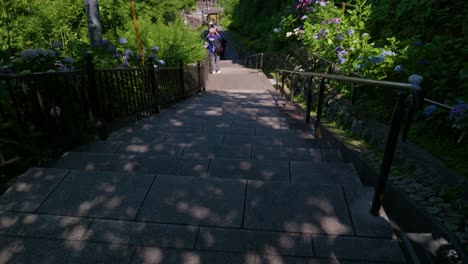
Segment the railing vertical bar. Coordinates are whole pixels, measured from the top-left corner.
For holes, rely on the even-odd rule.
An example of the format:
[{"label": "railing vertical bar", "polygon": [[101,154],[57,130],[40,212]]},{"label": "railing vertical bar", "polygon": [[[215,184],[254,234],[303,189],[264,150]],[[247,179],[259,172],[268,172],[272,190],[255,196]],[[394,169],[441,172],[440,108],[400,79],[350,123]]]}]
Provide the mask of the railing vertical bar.
[{"label": "railing vertical bar", "polygon": [[323,109],[324,96],[325,84],[325,78],[322,78],[320,82],[319,93],[317,111],[317,113],[315,125],[315,137],[318,138],[320,137],[321,122],[321,118]]},{"label": "railing vertical bar", "polygon": [[179,63],[179,82],[182,95],[182,98],[185,99],[187,95],[186,89],[184,81],[184,66],[182,60],[180,60]]},{"label": "railing vertical bar", "polygon": [[286,78],[284,73],[282,73],[281,76],[282,81],[281,84],[281,89],[280,91],[281,97],[284,97],[284,87]]},{"label": "railing vertical bar", "polygon": [[21,116],[17,99],[15,95],[11,86],[11,84],[10,80],[6,80],[7,87],[8,93],[9,91],[11,101],[14,109],[15,109],[15,113],[18,121],[19,122],[23,125],[23,121],[21,117]]},{"label": "railing vertical bar", "polygon": [[129,79],[130,86],[132,87],[131,89],[134,99],[135,111],[134,113],[141,117],[141,108],[139,94],[139,88],[136,82],[135,81],[135,76],[136,70],[132,69],[128,71]]},{"label": "railing vertical bar", "polygon": [[405,110],[405,100],[407,96],[407,93],[399,92],[397,102],[394,108],[391,123],[383,156],[380,169],[380,173],[378,181],[376,186],[372,204],[370,211],[372,215],[376,216],[380,214],[379,213],[382,203],[383,203],[384,193],[394,155],[398,139],[400,128]]},{"label": "railing vertical bar", "polygon": [[109,115],[112,120],[118,117],[118,115],[114,109],[116,109],[116,103],[118,107],[119,110],[121,106],[120,100],[122,100],[119,98],[120,94],[115,91],[112,78],[109,81],[109,77],[110,73],[107,71],[103,71],[103,76],[104,82],[106,86],[106,90],[109,96],[109,98],[107,98],[108,102],[108,107]]},{"label": "railing vertical bar", "polygon": [[128,93],[125,82],[124,77],[124,71],[120,70],[122,71],[118,71],[118,73],[119,79],[117,84],[116,84],[122,95],[123,101],[124,99],[123,104],[125,105],[126,113],[124,114],[129,115],[130,115],[131,112],[130,107],[131,107],[130,104]]},{"label": "railing vertical bar", "polygon": [[146,69],[140,71],[140,78],[142,82],[142,92],[145,105],[145,113],[147,116],[151,115],[151,97],[150,90],[151,92],[150,86],[149,71]]},{"label": "railing vertical bar", "polygon": [[402,141],[405,142],[407,141],[408,136],[410,128],[414,113],[414,109],[412,108],[411,107],[407,113],[406,118],[405,125],[403,129],[402,137]]},{"label": "railing vertical bar", "polygon": [[310,123],[310,116],[312,100],[312,89],[314,80],[313,77],[309,77],[309,80],[308,85],[306,85],[306,123]]},{"label": "railing vertical bar", "polygon": [[294,97],[296,82],[298,77],[295,75],[297,74],[293,74],[292,77],[291,85],[290,90],[290,105],[293,105],[294,103]]}]

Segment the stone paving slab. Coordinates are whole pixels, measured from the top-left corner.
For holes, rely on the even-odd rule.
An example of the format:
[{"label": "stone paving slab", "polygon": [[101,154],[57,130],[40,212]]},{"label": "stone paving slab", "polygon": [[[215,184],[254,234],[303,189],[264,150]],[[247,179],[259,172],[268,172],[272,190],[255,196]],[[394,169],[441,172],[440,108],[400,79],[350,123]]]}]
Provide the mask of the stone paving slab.
[{"label": "stone paving slab", "polygon": [[322,162],[322,154],[320,149],[298,148],[274,147],[253,146],[252,159],[263,160],[286,160],[311,161]]},{"label": "stone paving slab", "polygon": [[189,177],[179,177],[158,175],[137,217],[138,220],[145,221],[198,225],[205,225],[227,227],[240,227],[241,225],[246,182],[241,180],[209,179],[205,179]]},{"label": "stone paving slab", "polygon": [[323,159],[323,161],[330,162],[343,162],[343,159],[341,154],[339,150],[337,149],[327,149],[325,148],[321,150]]},{"label": "stone paving slab", "polygon": [[232,128],[268,128],[277,129],[281,128],[281,124],[280,122],[270,121],[257,121],[239,120],[237,121],[233,121],[231,125]]},{"label": "stone paving slab", "polygon": [[321,139],[309,138],[305,138],[300,136],[292,135],[285,135],[284,138],[284,146],[288,147],[303,148],[321,148],[322,146],[322,141]]},{"label": "stone paving slab", "polygon": [[180,157],[185,147],[185,144],[169,143],[163,143],[157,142],[159,143],[122,143],[116,151],[116,153],[123,154],[143,154],[163,156],[171,156]]},{"label": "stone paving slab", "polygon": [[236,253],[213,251],[201,251],[159,248],[154,247],[137,248],[132,263],[145,263],[168,264],[331,264],[358,264],[369,263],[364,261],[346,261],[334,259],[321,259],[310,257],[297,257],[285,256],[276,254],[266,255],[256,252]]},{"label": "stone paving slab", "polygon": [[123,142],[124,141],[117,141],[107,140],[105,141],[101,140],[97,140],[87,144],[79,147],[72,150],[72,152],[82,152],[103,153],[115,153],[119,147]]},{"label": "stone paving slab", "polygon": [[283,137],[281,136],[274,137],[258,136],[243,136],[231,135],[227,135],[224,139],[223,144],[230,145],[256,146],[283,146]]},{"label": "stone paving slab", "polygon": [[123,141],[131,143],[143,143],[148,142],[163,141],[166,133],[160,132],[154,132],[150,134],[148,133],[147,129],[140,129],[129,127],[127,128],[121,129],[110,134],[107,140],[110,141]]},{"label": "stone paving slab", "polygon": [[351,163],[331,162],[325,162],[321,163],[313,162],[291,161],[291,179],[293,183],[327,184],[333,184],[342,185],[344,188],[347,200],[351,203],[364,191],[363,186],[357,173],[354,167]]},{"label": "stone paving slab", "polygon": [[264,180],[283,181],[289,182],[289,161],[273,160],[249,160],[227,159],[214,159],[210,168],[209,175],[211,177],[221,178],[242,179]]},{"label": "stone paving slab", "polygon": [[277,182],[248,181],[244,226],[251,229],[285,231],[289,232],[329,234],[344,235],[353,235],[354,233],[346,202],[340,186],[336,185],[314,185],[301,183],[295,184],[285,184]]},{"label": "stone paving slab", "polygon": [[398,240],[380,239],[356,237],[334,236],[326,236],[314,235],[314,246],[317,257],[358,260],[369,261],[377,261],[390,262],[405,263],[405,258],[401,249]]},{"label": "stone paving slab", "polygon": [[0,210],[4,211],[11,210],[9,211],[34,212],[39,207],[44,200],[55,188],[65,176],[69,170],[45,168],[31,168],[23,174],[16,178],[14,182],[0,197]]},{"label": "stone paving slab", "polygon": [[222,158],[245,159],[251,159],[251,151],[252,151],[250,146],[234,146],[213,144],[193,144],[195,145],[188,146],[184,152],[184,157],[188,157],[201,158],[201,157],[213,159],[216,158]]},{"label": "stone paving slab", "polygon": [[251,128],[227,128],[211,127],[209,128],[204,130],[204,134],[209,135],[231,135],[250,136],[254,136],[255,134],[255,129]]},{"label": "stone paving slab", "polygon": [[135,159],[134,166],[134,171],[139,173],[162,174],[167,174],[185,176],[207,176],[208,170],[210,163],[210,159],[198,158],[185,157],[181,158],[173,158],[157,156],[140,155]]},{"label": "stone paving slab", "polygon": [[138,247],[135,251],[134,255],[130,264],[204,264],[203,259],[203,253],[189,250],[182,250],[168,249],[153,247]]},{"label": "stone paving slab", "polygon": [[72,169],[86,171],[96,171],[119,172],[133,172],[133,161],[136,155],[116,154],[98,153],[76,152],[66,152],[60,159],[55,162],[54,167],[64,169]]},{"label": "stone paving slab", "polygon": [[83,240],[98,242],[125,244],[148,246],[156,246],[178,248],[187,248],[189,249],[194,247],[196,235],[198,228],[194,226],[174,225],[126,221],[104,220],[95,220],[83,237]]},{"label": "stone paving slab", "polygon": [[223,142],[224,137],[221,135],[214,136],[210,135],[187,134],[171,134],[166,137],[165,142],[168,143],[173,143],[194,144],[202,144],[206,143],[211,144],[222,144]]},{"label": "stone paving slab", "polygon": [[196,246],[197,249],[218,251],[237,252],[258,252],[264,254],[273,254],[299,256],[313,256],[314,254],[312,247],[312,235],[306,234],[299,234],[272,232],[246,230],[219,228],[209,228],[201,227]]},{"label": "stone paving slab", "polygon": [[87,243],[76,241],[47,239],[41,238],[28,238],[0,237],[0,246],[2,254],[0,254],[0,263],[81,263],[85,264],[94,263],[101,263],[124,264],[129,263],[135,247],[112,244]]},{"label": "stone paving slab", "polygon": [[101,218],[120,219],[134,219],[146,194],[150,187],[154,179],[155,175],[115,173],[93,172],[71,171],[59,185],[45,201],[37,211],[41,213],[74,216],[81,216]]},{"label": "stone paving slab", "polygon": [[10,212],[0,212],[0,235],[19,236],[53,238],[71,240],[80,240],[85,233],[92,220],[88,219],[74,217],[33,214]]}]

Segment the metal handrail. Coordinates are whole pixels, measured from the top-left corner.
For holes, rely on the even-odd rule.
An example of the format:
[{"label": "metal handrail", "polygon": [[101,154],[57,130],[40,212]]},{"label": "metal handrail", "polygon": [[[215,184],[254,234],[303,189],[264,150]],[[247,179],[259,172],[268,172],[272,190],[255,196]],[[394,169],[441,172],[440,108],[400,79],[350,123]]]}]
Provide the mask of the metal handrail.
[{"label": "metal handrail", "polygon": [[323,110],[325,87],[325,79],[363,84],[375,87],[388,87],[398,92],[398,99],[393,110],[392,118],[383,157],[381,162],[379,178],[375,188],[374,196],[370,211],[371,215],[378,215],[383,202],[384,193],[395,151],[398,140],[399,133],[403,118],[406,112],[405,107],[405,101],[409,95],[412,97],[413,109],[418,106],[421,106],[422,99],[422,89],[420,85],[416,83],[406,83],[383,81],[354,77],[314,72],[306,72],[277,69],[276,87],[280,87],[278,84],[278,77],[282,72],[281,94],[284,95],[285,73],[293,76],[293,84],[291,88],[291,104],[293,98],[295,81],[299,75],[308,78],[309,80],[306,92],[307,99],[306,106],[306,122],[310,121],[311,99],[311,94],[317,79],[320,79],[318,102],[315,126],[315,137],[320,137],[321,118]]},{"label": "metal handrail", "polygon": [[[264,53],[262,52],[263,53],[258,53],[250,55],[244,57],[244,65],[249,68],[252,68],[252,59],[250,58],[255,58],[255,69],[261,71],[263,67],[263,61]],[[260,62],[258,62],[258,58],[260,57]]]}]

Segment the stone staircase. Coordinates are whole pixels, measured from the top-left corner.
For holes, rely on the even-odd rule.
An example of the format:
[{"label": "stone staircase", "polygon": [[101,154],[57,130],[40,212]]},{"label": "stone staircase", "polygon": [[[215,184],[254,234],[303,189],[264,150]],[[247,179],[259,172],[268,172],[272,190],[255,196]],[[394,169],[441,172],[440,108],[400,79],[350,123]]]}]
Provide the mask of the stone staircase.
[{"label": "stone staircase", "polygon": [[208,91],[164,110],[160,114],[136,122],[132,125],[114,132],[106,141],[96,141],[64,154],[51,168],[32,168],[18,178],[0,198],[0,263],[278,263],[405,263],[403,251],[383,212],[381,217],[373,217],[368,212],[373,189],[362,185],[352,164],[344,162],[339,152],[327,140],[314,138],[301,115],[273,90],[266,76],[227,61],[222,64],[222,73],[210,76]]}]

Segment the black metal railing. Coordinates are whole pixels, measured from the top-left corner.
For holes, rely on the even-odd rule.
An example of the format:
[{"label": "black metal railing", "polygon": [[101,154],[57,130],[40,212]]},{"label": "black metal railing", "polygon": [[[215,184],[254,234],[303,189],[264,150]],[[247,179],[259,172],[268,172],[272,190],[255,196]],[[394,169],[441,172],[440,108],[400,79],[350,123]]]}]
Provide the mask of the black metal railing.
[{"label": "black metal railing", "polygon": [[256,70],[261,71],[263,67],[263,60],[264,54],[262,53],[256,53],[258,54],[254,54],[246,56],[245,55],[244,62],[244,66],[248,67],[249,68],[258,69]]},{"label": "black metal railing", "polygon": [[207,71],[206,62],[198,63],[194,66],[164,67],[155,67],[151,60],[146,67],[139,68],[117,69],[95,69],[91,55],[87,55],[86,59],[87,63],[85,71],[77,71],[51,72],[26,74],[0,74],[0,122],[9,122],[23,128],[32,128],[43,135],[43,141],[47,144],[60,145],[75,138],[82,138],[84,134],[97,133],[104,139],[107,135],[107,128],[112,122],[130,117],[140,118],[159,112],[160,108],[176,102],[194,94],[205,90],[208,75]]},{"label": "black metal railing", "polygon": [[[317,110],[315,120],[315,136],[319,138],[325,93],[325,80],[334,80],[334,81],[365,85],[368,87],[374,87],[389,88],[396,92],[397,98],[393,111],[391,123],[381,164],[379,178],[375,188],[374,196],[370,212],[374,215],[378,215],[383,201],[383,196],[394,155],[395,149],[397,144],[400,128],[404,118],[407,113],[406,108],[406,101],[409,96],[411,99],[411,110],[421,106],[423,101],[422,90],[419,84],[380,81],[355,77],[314,72],[306,72],[286,70],[276,70],[277,74],[276,87],[280,89],[281,96],[286,93],[285,88],[286,78],[289,78],[289,87],[291,103],[293,103],[297,85],[302,84],[305,88],[304,93],[306,100],[306,122],[309,122],[312,105],[312,91],[317,90]],[[278,78],[282,78],[280,87]]]}]

